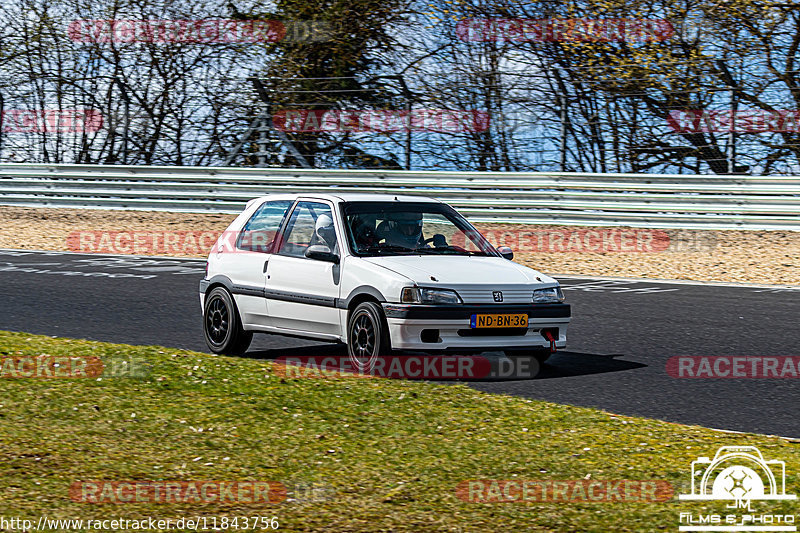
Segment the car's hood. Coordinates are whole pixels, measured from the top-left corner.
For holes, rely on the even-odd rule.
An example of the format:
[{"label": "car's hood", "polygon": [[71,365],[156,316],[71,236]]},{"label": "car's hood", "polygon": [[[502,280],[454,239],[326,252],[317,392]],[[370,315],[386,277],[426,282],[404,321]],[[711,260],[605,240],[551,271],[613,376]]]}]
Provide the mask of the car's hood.
[{"label": "car's hood", "polygon": [[537,271],[502,258],[497,257],[441,255],[443,256],[389,256],[364,258],[370,263],[381,266],[410,279],[421,286],[449,288],[455,289],[465,301],[492,301],[492,292],[497,291],[506,291],[504,302],[517,301],[530,301],[530,296],[534,288],[553,286],[557,284],[556,280]]}]

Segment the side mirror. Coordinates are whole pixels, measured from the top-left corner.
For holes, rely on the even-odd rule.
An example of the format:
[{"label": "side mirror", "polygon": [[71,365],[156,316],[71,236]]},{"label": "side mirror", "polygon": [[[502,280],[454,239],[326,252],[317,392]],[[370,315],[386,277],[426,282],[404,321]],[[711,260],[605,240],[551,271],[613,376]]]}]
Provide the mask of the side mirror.
[{"label": "side mirror", "polygon": [[513,251],[510,247],[504,246],[502,246],[497,248],[497,250],[505,259],[509,260],[513,260],[514,255]]},{"label": "side mirror", "polygon": [[307,258],[339,264],[340,259],[338,255],[334,254],[326,245],[312,245],[307,248],[304,254]]}]

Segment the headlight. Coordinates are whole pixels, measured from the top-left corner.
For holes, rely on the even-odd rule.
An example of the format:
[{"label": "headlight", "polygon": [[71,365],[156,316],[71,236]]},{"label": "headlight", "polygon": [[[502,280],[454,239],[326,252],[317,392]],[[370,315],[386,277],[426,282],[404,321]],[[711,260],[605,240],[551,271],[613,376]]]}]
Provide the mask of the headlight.
[{"label": "headlight", "polygon": [[460,297],[455,291],[443,289],[436,289],[412,287],[405,287],[401,293],[401,302],[406,303],[431,304],[459,304],[463,303]]},{"label": "headlight", "polygon": [[563,302],[565,298],[560,287],[550,287],[552,288],[536,289],[533,293],[533,303],[556,303]]}]

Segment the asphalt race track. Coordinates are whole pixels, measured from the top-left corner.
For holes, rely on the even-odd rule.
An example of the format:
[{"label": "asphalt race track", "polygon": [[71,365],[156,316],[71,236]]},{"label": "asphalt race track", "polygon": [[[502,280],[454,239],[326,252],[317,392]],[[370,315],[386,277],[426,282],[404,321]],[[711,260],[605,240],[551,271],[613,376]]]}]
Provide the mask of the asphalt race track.
[{"label": "asphalt race track", "polygon": [[[574,310],[567,350],[554,355],[535,378],[470,382],[477,389],[577,405],[597,407],[619,414],[637,415],[722,429],[772,434],[800,438],[800,382],[796,379],[676,379],[665,372],[667,358],[678,355],[713,356],[800,356],[800,289],[564,278],[561,283]],[[3,295],[0,329],[132,344],[152,344],[206,351],[202,333],[197,288],[204,271],[203,261],[0,250],[0,278]],[[332,353],[338,348],[277,336],[257,335],[247,356],[257,358]]]}]

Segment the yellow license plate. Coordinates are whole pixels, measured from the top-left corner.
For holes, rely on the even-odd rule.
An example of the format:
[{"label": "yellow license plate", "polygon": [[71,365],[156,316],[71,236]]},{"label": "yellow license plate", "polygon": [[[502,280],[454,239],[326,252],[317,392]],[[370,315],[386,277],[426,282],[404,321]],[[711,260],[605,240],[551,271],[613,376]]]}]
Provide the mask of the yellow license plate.
[{"label": "yellow license plate", "polygon": [[520,314],[475,314],[470,316],[470,326],[472,329],[481,328],[520,328],[528,326],[528,315],[524,313]]}]

